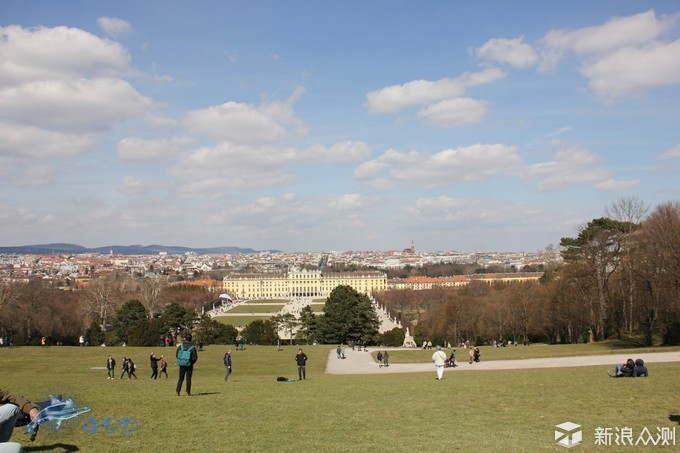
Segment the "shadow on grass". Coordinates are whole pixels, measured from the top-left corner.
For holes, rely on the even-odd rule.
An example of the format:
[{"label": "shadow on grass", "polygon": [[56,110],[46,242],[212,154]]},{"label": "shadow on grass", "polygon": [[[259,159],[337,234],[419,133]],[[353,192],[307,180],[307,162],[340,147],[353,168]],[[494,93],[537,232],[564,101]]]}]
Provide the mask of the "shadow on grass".
[{"label": "shadow on grass", "polygon": [[680,414],[672,414],[668,417],[670,421],[675,422],[679,424],[680,424]]},{"label": "shadow on grass", "polygon": [[56,444],[40,446],[27,447],[23,447],[23,451],[28,452],[34,451],[37,452],[48,451],[71,452],[77,452],[81,450],[78,447],[74,445],[60,443],[56,443]]},{"label": "shadow on grass", "polygon": [[642,337],[630,336],[622,336],[621,338],[608,341],[611,349],[630,349],[635,348],[650,347],[647,345]]},{"label": "shadow on grass", "polygon": [[197,396],[203,396],[220,394],[220,392],[204,392],[200,393],[192,393],[191,395],[192,397]]}]

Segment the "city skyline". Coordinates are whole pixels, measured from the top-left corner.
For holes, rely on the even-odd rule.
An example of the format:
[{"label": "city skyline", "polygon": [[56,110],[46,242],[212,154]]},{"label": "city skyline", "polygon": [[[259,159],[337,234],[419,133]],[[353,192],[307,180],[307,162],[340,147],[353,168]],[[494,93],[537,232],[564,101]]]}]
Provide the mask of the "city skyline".
[{"label": "city skyline", "polygon": [[680,99],[680,6],[670,1],[536,2],[379,2],[359,3],[208,1],[192,4],[184,2],[47,2],[8,0],[0,4],[0,247],[66,242],[92,248],[116,244],[169,244],[195,248],[230,247],[287,251],[406,249],[414,241],[418,251],[536,251],[578,234],[578,227],[605,214],[605,207],[622,198],[638,197],[650,206],[680,199],[680,138],[677,133]]}]

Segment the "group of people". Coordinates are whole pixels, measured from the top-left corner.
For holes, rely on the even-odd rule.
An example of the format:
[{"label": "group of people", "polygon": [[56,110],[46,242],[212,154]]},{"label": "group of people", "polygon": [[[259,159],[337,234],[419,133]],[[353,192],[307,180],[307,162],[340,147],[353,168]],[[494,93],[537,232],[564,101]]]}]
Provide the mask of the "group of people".
[{"label": "group of people", "polygon": [[336,354],[338,359],[344,359],[346,358],[343,345],[341,343],[336,349]]},{"label": "group of people", "polygon": [[649,373],[647,368],[644,363],[644,359],[638,358],[634,362],[632,358],[628,358],[625,364],[617,364],[615,367],[615,373],[608,372],[609,376],[614,378],[629,377],[648,377]]},{"label": "group of people", "polygon": [[362,347],[364,351],[368,351],[367,346],[367,342],[365,341],[356,341],[350,340],[348,343],[350,347],[351,347],[354,352],[356,346],[360,352],[361,350],[362,352]]},{"label": "group of people", "polygon": [[377,358],[379,365],[379,367],[388,367],[389,365],[389,355],[387,351],[383,351],[379,351],[377,354]]},{"label": "group of people", "polygon": [[480,359],[481,353],[478,347],[474,347],[469,349],[469,364],[478,363],[480,362]]},{"label": "group of people", "polygon": [[168,335],[164,335],[166,336],[161,336],[159,339],[159,346],[162,347],[169,347],[173,346],[173,339]]},{"label": "group of people", "polygon": [[13,348],[14,344],[14,337],[12,336],[3,336],[5,337],[0,337],[0,348]]},{"label": "group of people", "polygon": [[456,351],[457,350],[453,349],[450,355],[445,364],[445,367],[450,368],[457,367],[456,360]]},{"label": "group of people", "polygon": [[[157,379],[159,376],[159,367],[160,369],[160,375],[165,374],[166,378],[168,378],[167,367],[167,363],[162,354],[159,359],[151,351],[150,358],[150,364],[152,372],[150,379]],[[133,378],[138,379],[136,375],[137,366],[133,359],[128,357],[124,357],[122,365],[121,364],[122,371],[119,379],[122,380],[126,375],[129,380]],[[106,366],[107,372],[107,379],[115,379],[116,367],[116,361],[110,354],[107,358]]]}]

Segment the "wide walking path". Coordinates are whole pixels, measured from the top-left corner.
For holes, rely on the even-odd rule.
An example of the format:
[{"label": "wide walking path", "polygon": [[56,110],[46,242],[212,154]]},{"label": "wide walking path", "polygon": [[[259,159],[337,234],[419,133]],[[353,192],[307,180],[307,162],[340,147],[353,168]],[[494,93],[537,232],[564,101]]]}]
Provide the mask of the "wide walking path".
[{"label": "wide walking path", "polygon": [[[680,362],[680,351],[653,353],[596,355],[571,357],[542,358],[486,361],[470,364],[466,361],[458,362],[458,367],[445,369],[446,372],[485,370],[502,370],[536,368],[575,367],[609,365],[613,369],[615,364],[624,363],[629,358],[642,358],[646,363],[675,362]],[[392,351],[388,348],[368,348],[369,352],[353,350],[349,347],[345,347],[345,359],[338,359],[335,348],[329,354],[326,372],[330,374],[365,374],[423,372],[434,371],[434,363],[389,364],[389,367],[379,367],[378,363],[373,359],[371,352],[379,350]],[[463,353],[467,350],[461,349],[459,353],[459,358]]]}]

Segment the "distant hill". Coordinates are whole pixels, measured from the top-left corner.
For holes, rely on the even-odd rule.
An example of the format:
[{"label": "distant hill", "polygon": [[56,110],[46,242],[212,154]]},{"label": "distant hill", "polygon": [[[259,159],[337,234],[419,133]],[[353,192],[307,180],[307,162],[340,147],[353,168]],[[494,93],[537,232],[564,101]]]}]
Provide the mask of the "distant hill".
[{"label": "distant hill", "polygon": [[44,244],[7,247],[0,247],[0,253],[9,254],[77,254],[94,253],[107,254],[112,251],[114,254],[131,255],[155,255],[161,252],[165,252],[169,254],[182,254],[190,252],[198,254],[257,253],[257,251],[250,248],[228,247],[200,248],[194,248],[178,246],[150,245],[146,246],[142,245],[115,245],[92,248],[87,248],[76,244],[58,243]]}]

